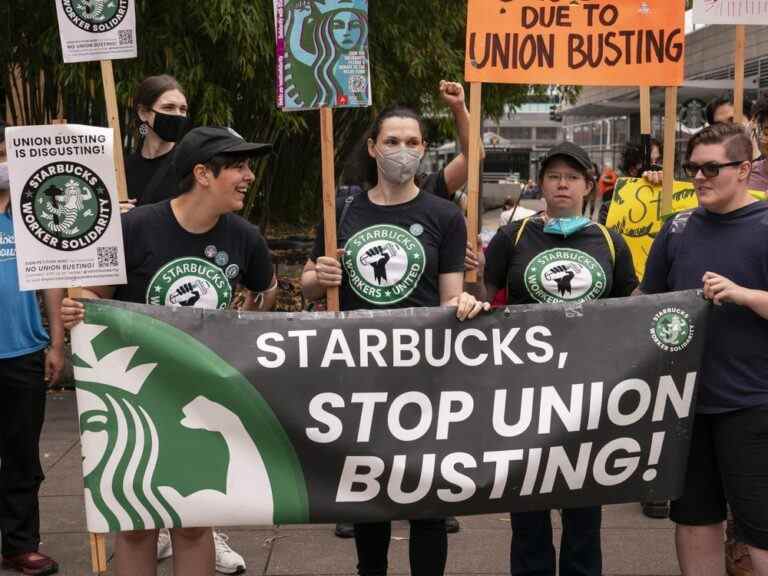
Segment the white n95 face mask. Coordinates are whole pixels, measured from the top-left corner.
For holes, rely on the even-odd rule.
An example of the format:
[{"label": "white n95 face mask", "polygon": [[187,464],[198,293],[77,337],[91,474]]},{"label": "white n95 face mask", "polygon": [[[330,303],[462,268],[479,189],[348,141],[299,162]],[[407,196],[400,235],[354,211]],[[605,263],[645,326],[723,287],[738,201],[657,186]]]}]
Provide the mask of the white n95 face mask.
[{"label": "white n95 face mask", "polygon": [[382,176],[388,181],[396,184],[403,185],[415,176],[421,162],[422,155],[421,151],[402,147],[394,152],[382,153],[377,147],[376,152],[376,160]]}]

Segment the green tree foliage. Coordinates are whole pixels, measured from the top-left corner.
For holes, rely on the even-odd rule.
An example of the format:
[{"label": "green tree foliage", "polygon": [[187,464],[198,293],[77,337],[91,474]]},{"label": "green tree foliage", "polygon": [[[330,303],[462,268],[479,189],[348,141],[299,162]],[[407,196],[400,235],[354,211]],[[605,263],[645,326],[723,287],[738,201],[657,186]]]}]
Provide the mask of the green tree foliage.
[{"label": "green tree foliage", "polygon": [[[230,124],[246,138],[274,143],[276,153],[256,166],[257,179],[245,210],[247,216],[264,224],[270,216],[283,221],[315,221],[320,207],[320,155],[319,116],[318,112],[283,113],[276,110],[274,88],[274,20],[271,0],[211,0],[179,3],[175,0],[137,0],[139,58],[113,62],[125,144],[129,151],[134,142],[131,107],[132,91],[144,76],[166,72],[177,77],[186,90],[195,124]],[[466,9],[466,0],[376,0],[370,3],[370,44],[374,105],[371,109],[335,111],[337,173],[341,172],[353,148],[359,144],[374,115],[389,103],[411,105],[429,118],[429,140],[435,144],[453,136],[451,119],[439,101],[437,87],[440,79],[463,79]],[[10,106],[12,119],[26,118],[29,123],[44,123],[58,115],[61,101],[64,115],[70,122],[106,125],[99,63],[63,65],[53,2],[18,0],[13,3],[3,36],[11,39],[7,57],[5,91],[16,92],[21,106]],[[486,114],[499,117],[508,105],[518,105],[531,90],[528,86],[484,86],[483,100]],[[23,82],[7,82],[15,69]]]}]

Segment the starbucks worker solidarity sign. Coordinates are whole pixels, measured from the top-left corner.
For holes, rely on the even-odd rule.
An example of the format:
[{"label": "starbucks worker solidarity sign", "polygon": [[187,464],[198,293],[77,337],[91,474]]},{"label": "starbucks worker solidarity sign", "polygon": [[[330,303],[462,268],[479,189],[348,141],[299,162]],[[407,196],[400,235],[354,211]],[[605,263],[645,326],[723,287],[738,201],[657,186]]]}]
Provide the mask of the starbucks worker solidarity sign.
[{"label": "starbucks worker solidarity sign", "polygon": [[133,58],[137,56],[135,9],[134,0],[55,0],[64,63]]},{"label": "starbucks worker solidarity sign", "polygon": [[113,158],[113,134],[111,129],[77,125],[56,125],[6,128],[6,138],[19,283],[21,290],[122,284],[126,282],[125,263]]}]

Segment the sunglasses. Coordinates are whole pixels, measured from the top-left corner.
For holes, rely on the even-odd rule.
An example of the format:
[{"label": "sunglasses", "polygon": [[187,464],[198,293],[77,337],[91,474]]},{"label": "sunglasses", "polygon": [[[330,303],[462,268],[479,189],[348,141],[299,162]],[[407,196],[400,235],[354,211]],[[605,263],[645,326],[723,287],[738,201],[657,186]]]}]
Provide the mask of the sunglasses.
[{"label": "sunglasses", "polygon": [[698,164],[690,162],[683,164],[683,169],[688,177],[695,178],[700,170],[705,178],[713,178],[719,175],[721,169],[727,167],[732,167],[739,166],[747,160],[742,160],[725,163],[709,162],[702,164]]}]

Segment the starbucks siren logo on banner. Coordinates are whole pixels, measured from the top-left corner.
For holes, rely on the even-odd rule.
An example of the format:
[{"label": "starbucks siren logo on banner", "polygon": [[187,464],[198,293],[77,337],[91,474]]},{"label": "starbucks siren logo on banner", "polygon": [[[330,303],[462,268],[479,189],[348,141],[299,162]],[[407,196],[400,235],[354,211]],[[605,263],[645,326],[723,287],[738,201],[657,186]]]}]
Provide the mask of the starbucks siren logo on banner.
[{"label": "starbucks siren logo on banner", "polygon": [[537,301],[543,303],[581,302],[599,299],[605,291],[607,286],[605,272],[596,259],[583,251],[567,248],[556,248],[540,253],[530,262],[525,271],[524,282],[528,293]]},{"label": "starbucks siren logo on banner", "polygon": [[[220,309],[227,308],[232,298],[232,289],[226,272],[216,265],[199,258],[187,257],[173,260],[158,270],[148,285],[146,296],[146,303],[154,305],[193,307],[212,309]],[[223,261],[221,257],[225,252],[216,253],[217,263]]]},{"label": "starbucks siren logo on banner", "polygon": [[[215,515],[224,514],[237,524],[266,524],[306,521],[308,513],[306,484],[294,447],[268,403],[242,374],[204,345],[169,325],[132,312],[106,308],[90,314],[94,321],[118,326],[144,322],[142,329],[127,346],[121,335],[101,324],[80,324],[73,332],[73,359],[81,433],[86,509],[89,530],[100,532],[186,526],[211,526]],[[167,389],[180,382],[171,395]]]},{"label": "starbucks siren logo on banner", "polygon": [[54,249],[65,251],[80,250],[98,241],[106,232],[112,216],[112,205],[109,192],[99,176],[88,167],[72,162],[61,162],[48,164],[37,170],[27,182],[21,196],[21,209],[23,221],[29,231],[38,241]]},{"label": "starbucks siren logo on banner", "polygon": [[375,225],[358,232],[351,237],[345,247],[344,264],[352,290],[362,299],[373,304],[385,306],[397,303],[407,298],[417,286],[425,268],[425,250],[415,235],[423,233],[423,228],[417,224],[408,231],[395,225]]},{"label": "starbucks siren logo on banner", "polygon": [[62,6],[66,15],[70,22],[80,29],[92,33],[100,33],[107,32],[119,26],[127,14],[129,6],[129,0],[61,0]]},{"label": "starbucks siren logo on banner", "polygon": [[650,332],[651,338],[656,345],[661,349],[668,352],[677,352],[685,349],[691,341],[694,335],[694,327],[691,321],[690,316],[686,311],[678,308],[666,308],[657,313],[653,318]]}]

